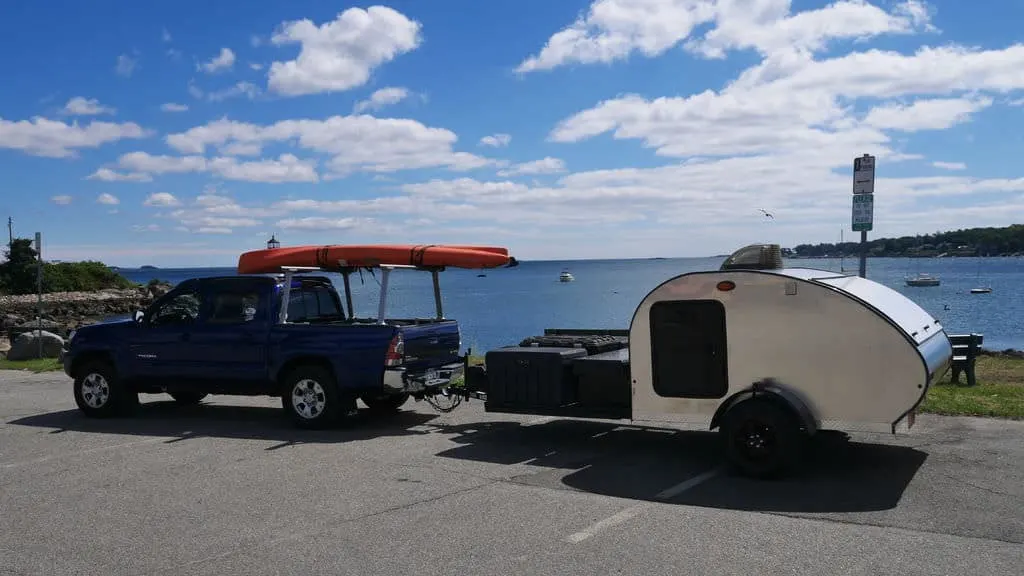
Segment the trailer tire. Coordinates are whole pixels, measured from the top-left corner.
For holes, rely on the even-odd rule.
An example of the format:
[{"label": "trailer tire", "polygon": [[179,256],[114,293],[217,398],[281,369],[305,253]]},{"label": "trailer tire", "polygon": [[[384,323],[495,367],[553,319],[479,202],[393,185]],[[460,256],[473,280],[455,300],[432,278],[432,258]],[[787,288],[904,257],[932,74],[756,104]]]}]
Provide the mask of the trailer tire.
[{"label": "trailer tire", "polygon": [[791,409],[772,399],[755,397],[744,400],[730,407],[725,416],[725,420],[720,430],[724,438],[726,454],[731,466],[742,475],[762,479],[768,479],[780,477],[793,471],[802,458],[804,442],[804,435],[798,418]]},{"label": "trailer tire", "polygon": [[407,402],[410,397],[409,393],[389,394],[363,394],[360,398],[372,414],[378,415],[395,413]]},{"label": "trailer tire", "polygon": [[343,418],[355,412],[355,397],[342,391],[339,387],[333,373],[324,367],[314,364],[298,365],[287,372],[282,381],[282,404],[292,422],[299,428],[310,429],[324,429],[340,423]]}]

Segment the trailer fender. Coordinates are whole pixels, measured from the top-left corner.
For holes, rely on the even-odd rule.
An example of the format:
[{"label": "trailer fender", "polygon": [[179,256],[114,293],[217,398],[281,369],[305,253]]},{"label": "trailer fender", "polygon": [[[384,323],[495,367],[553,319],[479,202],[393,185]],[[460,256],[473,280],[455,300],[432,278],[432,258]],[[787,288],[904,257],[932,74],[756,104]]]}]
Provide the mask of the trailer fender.
[{"label": "trailer fender", "polygon": [[772,379],[766,379],[755,383],[749,387],[736,393],[723,402],[716,411],[710,422],[709,429],[714,429],[720,426],[722,418],[731,407],[744,400],[755,397],[768,398],[783,404],[795,413],[807,430],[808,436],[816,433],[818,429],[818,423],[806,402],[802,399],[800,394]]}]

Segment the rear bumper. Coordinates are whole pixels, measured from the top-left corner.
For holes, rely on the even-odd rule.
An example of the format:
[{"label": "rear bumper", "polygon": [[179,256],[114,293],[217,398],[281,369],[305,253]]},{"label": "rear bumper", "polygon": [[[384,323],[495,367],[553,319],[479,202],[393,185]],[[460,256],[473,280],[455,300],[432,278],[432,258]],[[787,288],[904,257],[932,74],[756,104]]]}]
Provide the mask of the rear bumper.
[{"label": "rear bumper", "polygon": [[383,379],[383,385],[385,392],[394,393],[415,393],[439,389],[450,385],[452,381],[464,374],[464,363],[456,362],[432,369],[411,371],[404,367],[385,368]]}]

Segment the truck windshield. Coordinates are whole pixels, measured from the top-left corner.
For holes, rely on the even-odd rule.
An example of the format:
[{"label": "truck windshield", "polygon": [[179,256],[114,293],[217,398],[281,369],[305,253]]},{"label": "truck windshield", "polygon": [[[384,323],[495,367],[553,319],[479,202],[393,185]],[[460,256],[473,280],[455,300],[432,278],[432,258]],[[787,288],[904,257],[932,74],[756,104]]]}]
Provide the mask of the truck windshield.
[{"label": "truck windshield", "polygon": [[319,322],[344,320],[345,316],[342,310],[336,292],[329,286],[320,283],[315,284],[303,283],[301,287],[293,288],[290,293],[288,309],[288,322]]}]

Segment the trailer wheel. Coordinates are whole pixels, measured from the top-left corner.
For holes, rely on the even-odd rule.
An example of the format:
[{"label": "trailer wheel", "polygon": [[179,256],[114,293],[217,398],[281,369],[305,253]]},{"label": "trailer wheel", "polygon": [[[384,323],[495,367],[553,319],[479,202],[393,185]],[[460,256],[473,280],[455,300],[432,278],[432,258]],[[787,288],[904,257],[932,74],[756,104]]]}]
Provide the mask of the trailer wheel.
[{"label": "trailer wheel", "polygon": [[725,421],[721,429],[726,444],[725,448],[729,463],[743,475],[763,479],[779,477],[793,470],[802,456],[803,433],[793,412],[775,401],[753,397],[735,405],[725,413]]},{"label": "trailer wheel", "polygon": [[400,407],[406,403],[410,396],[408,393],[390,394],[366,394],[359,397],[367,406],[372,414],[390,414],[398,411]]}]

